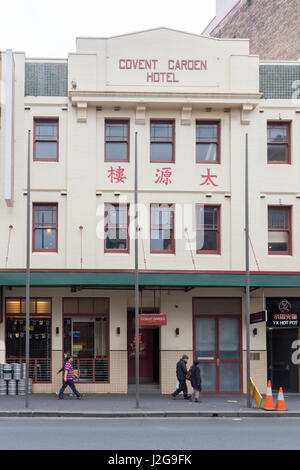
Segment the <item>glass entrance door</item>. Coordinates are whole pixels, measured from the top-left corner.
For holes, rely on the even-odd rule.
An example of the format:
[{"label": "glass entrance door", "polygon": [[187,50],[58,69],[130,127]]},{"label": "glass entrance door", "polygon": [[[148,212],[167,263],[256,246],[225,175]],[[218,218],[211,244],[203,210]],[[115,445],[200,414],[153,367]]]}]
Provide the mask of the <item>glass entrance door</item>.
[{"label": "glass entrance door", "polygon": [[211,393],[241,392],[241,326],[239,317],[225,316],[227,317],[213,316],[206,317],[200,316],[195,316],[195,357],[201,359],[202,391]]}]

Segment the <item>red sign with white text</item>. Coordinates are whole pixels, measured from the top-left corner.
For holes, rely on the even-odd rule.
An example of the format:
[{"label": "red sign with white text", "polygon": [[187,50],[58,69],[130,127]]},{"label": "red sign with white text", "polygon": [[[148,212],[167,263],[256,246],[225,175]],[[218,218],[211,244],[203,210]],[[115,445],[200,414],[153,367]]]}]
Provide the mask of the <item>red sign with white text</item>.
[{"label": "red sign with white text", "polygon": [[139,317],[139,323],[140,327],[149,326],[162,326],[167,325],[167,319],[166,314],[141,314]]}]

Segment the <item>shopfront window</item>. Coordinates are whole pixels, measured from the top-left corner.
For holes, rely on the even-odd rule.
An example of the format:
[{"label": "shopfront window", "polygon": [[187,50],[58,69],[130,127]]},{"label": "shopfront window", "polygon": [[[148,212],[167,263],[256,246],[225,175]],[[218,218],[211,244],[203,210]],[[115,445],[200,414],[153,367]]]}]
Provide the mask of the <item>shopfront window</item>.
[{"label": "shopfront window", "polygon": [[74,369],[78,370],[80,382],[108,382],[109,378],[108,372],[109,368],[109,300],[105,298],[70,299],[63,300],[64,316],[64,352],[73,354],[74,360]]},{"label": "shopfront window", "polygon": [[[51,299],[41,298],[31,298],[30,303],[30,355],[30,368],[29,373],[34,382],[51,382]],[[16,362],[25,363],[26,322],[25,314],[26,312],[26,302],[24,298],[7,298],[5,302],[6,308],[6,361],[9,363]]]}]

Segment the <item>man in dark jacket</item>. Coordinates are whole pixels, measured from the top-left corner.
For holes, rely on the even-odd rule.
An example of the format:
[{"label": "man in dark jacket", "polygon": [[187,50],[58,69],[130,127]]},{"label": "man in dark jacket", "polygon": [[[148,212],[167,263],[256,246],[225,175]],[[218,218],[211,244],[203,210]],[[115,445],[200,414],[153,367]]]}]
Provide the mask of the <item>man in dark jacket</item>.
[{"label": "man in dark jacket", "polygon": [[184,399],[188,399],[191,398],[191,395],[188,395],[187,387],[186,383],[187,367],[186,365],[188,360],[188,356],[187,355],[183,355],[181,359],[179,361],[176,366],[176,373],[179,384],[179,387],[175,390],[177,391],[173,392],[171,396],[175,399],[179,393],[183,392],[184,396]]}]

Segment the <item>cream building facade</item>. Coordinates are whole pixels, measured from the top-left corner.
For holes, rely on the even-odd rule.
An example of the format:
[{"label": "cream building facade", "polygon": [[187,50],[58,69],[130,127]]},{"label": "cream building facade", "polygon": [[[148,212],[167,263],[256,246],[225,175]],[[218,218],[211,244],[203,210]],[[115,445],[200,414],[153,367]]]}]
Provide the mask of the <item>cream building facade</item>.
[{"label": "cream building facade", "polygon": [[[221,40],[160,28],[111,38],[77,38],[75,53],[70,53],[67,59],[29,59],[22,53],[2,52],[1,122],[0,137],[1,219],[0,248],[1,252],[2,320],[0,324],[0,362],[22,361],[24,354],[24,310],[26,246],[27,156],[28,134],[30,129],[32,225],[31,282],[32,311],[31,322],[31,370],[35,392],[55,392],[60,384],[63,352],[73,352],[80,375],[79,391],[100,393],[127,393],[134,380],[134,336],[132,326],[134,302],[134,159],[136,134],[139,172],[139,255],[142,315],[153,315],[151,326],[140,329],[141,382],[156,385],[163,394],[174,392],[176,362],[184,352],[192,359],[200,356],[204,393],[242,393],[246,391],[245,366],[245,259],[244,208],[245,134],[249,135],[250,177],[251,313],[268,310],[268,321],[251,325],[251,375],[263,393],[269,376],[289,390],[299,392],[299,365],[290,359],[297,350],[300,246],[297,242],[300,222],[300,157],[300,105],[294,84],[300,69],[297,62],[266,63],[249,54],[249,40]],[[160,313],[164,318],[161,326],[154,326]],[[286,352],[282,358],[275,354],[283,348]],[[283,329],[275,321],[287,321]]]}]

